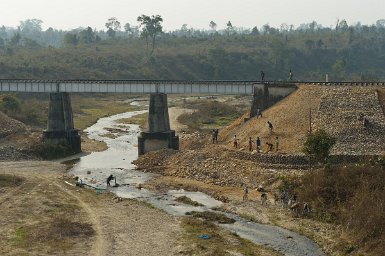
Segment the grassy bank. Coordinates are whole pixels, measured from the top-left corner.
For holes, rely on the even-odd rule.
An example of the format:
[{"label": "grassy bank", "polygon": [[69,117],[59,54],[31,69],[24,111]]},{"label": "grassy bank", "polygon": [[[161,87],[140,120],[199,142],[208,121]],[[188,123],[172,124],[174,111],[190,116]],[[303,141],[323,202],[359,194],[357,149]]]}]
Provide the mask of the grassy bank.
[{"label": "grassy bank", "polygon": [[237,235],[223,230],[217,227],[213,222],[191,217],[187,217],[182,219],[182,226],[186,233],[184,239],[187,241],[185,255],[258,255],[262,255],[269,256],[282,255],[277,252],[252,243],[246,240],[241,238]]}]

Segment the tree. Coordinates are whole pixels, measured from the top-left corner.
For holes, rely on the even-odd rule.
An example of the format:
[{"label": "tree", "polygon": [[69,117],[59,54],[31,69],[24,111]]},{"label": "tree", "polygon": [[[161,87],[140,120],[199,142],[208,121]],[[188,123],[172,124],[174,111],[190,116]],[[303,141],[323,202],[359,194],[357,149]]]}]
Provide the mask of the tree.
[{"label": "tree", "polygon": [[268,23],[264,25],[263,24],[262,30],[264,35],[271,34],[269,35],[277,34],[278,30],[278,29],[273,28],[275,27],[271,27]]},{"label": "tree", "polygon": [[20,110],[20,104],[18,100],[14,96],[10,96],[6,95],[2,100],[2,106],[5,111],[6,112],[10,111],[11,112],[15,112],[19,110]]},{"label": "tree", "polygon": [[376,21],[376,26],[379,28],[385,28],[385,19],[380,19]]},{"label": "tree", "polygon": [[147,47],[147,54],[148,52],[149,39],[151,39],[151,47],[152,45],[151,52],[147,55],[150,56],[153,54],[155,48],[156,38],[157,35],[163,32],[163,28],[161,24],[163,21],[162,17],[159,15],[152,15],[151,17],[146,15],[142,15],[137,18],[138,23],[139,21],[142,28],[141,36],[146,39]]},{"label": "tree", "polygon": [[254,26],[251,32],[252,35],[259,35],[260,34],[258,29],[257,26]]},{"label": "tree", "polygon": [[346,72],[346,63],[344,59],[337,59],[335,63],[332,66],[332,70],[338,79],[342,79],[345,76]]},{"label": "tree", "polygon": [[36,19],[28,19],[24,21],[20,21],[20,25],[19,27],[22,33],[29,34],[35,32],[41,32],[42,28],[41,26],[43,22],[42,20]]},{"label": "tree", "polygon": [[286,23],[282,23],[280,26],[280,31],[281,33],[285,33],[289,31],[289,25]]},{"label": "tree", "polygon": [[234,29],[233,30],[233,26],[231,22],[232,21],[228,21],[226,25],[227,26],[226,31],[227,35],[228,35],[232,34]]},{"label": "tree", "polygon": [[127,34],[131,35],[132,33],[132,29],[130,24],[128,23],[127,22],[124,26],[124,30]]},{"label": "tree", "polygon": [[18,47],[19,46],[21,41],[21,37],[20,33],[15,33],[12,37],[10,41],[10,45],[14,47]]},{"label": "tree", "polygon": [[116,32],[120,30],[121,26],[119,21],[118,21],[116,17],[113,17],[109,18],[107,23],[105,23],[106,28],[108,29],[107,32],[107,33],[111,38],[115,38]]},{"label": "tree", "polygon": [[217,27],[217,25],[214,21],[210,21],[209,26],[211,29],[211,30],[215,31]]},{"label": "tree", "polygon": [[91,27],[87,27],[87,28],[81,31],[78,36],[79,42],[84,43],[90,43],[95,42],[100,40],[100,39],[92,29]]},{"label": "tree", "polygon": [[64,44],[67,45],[77,45],[79,40],[78,39],[77,35],[75,34],[67,33],[66,35],[65,33],[64,40]]},{"label": "tree", "polygon": [[317,131],[308,135],[306,140],[304,144],[303,151],[308,156],[313,158],[319,162],[325,163],[330,153],[330,150],[332,147],[336,142],[335,138],[326,133],[326,131],[322,130],[317,130]]},{"label": "tree", "polygon": [[348,31],[349,27],[345,19],[344,19],[340,21],[338,19],[337,23],[336,30],[344,32]]}]

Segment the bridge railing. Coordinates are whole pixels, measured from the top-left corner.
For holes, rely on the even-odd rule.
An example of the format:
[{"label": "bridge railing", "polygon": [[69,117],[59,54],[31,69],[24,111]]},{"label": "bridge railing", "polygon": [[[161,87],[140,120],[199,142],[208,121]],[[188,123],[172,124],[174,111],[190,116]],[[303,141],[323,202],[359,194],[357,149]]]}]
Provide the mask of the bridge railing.
[{"label": "bridge railing", "polygon": [[245,94],[252,94],[257,81],[183,81],[161,80],[0,80],[0,92],[31,92],[44,93],[59,92],[82,93],[132,93],[145,94],[159,92],[169,94],[230,94],[234,95]]},{"label": "bridge railing", "polygon": [[39,80],[17,79],[0,79],[0,92],[29,92],[44,93],[59,92],[82,93],[130,93],[145,94],[158,92],[169,94],[226,94],[231,95],[252,94],[255,86],[266,85],[269,87],[295,87],[295,84],[303,84],[333,86],[385,86],[385,82],[340,82],[298,81],[294,82],[290,81],[263,81],[241,80],[237,81],[225,80],[199,81],[177,80]]}]

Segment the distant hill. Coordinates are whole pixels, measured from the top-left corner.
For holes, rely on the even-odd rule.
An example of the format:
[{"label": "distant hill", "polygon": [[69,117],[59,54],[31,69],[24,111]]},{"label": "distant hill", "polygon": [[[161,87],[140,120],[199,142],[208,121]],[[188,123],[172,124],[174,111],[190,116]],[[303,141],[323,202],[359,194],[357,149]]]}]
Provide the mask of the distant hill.
[{"label": "distant hill", "polygon": [[294,80],[317,80],[324,81],[327,73],[330,81],[353,80],[385,80],[385,32],[384,28],[352,27],[344,30],[333,30],[329,29],[284,31],[275,30],[245,34],[203,34],[199,36],[179,36],[168,33],[157,36],[155,53],[149,57],[145,40],[137,38],[124,38],[108,39],[87,43],[70,44],[60,48],[24,45],[9,46],[0,46],[0,78],[74,79],[163,79],[206,80],[222,79],[233,80],[260,80],[260,70],[264,71],[266,80],[287,80],[291,69],[294,75]]}]

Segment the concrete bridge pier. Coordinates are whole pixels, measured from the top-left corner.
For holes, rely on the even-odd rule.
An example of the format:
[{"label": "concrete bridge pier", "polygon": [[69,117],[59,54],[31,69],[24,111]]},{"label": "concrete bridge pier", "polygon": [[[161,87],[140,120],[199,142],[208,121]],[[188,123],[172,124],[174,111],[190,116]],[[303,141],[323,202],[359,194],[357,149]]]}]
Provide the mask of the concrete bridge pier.
[{"label": "concrete bridge pier", "polygon": [[296,90],[297,86],[294,84],[289,84],[284,84],[255,84],[253,90],[253,100],[250,112],[250,118],[254,117],[258,114],[258,110],[261,112],[265,110],[276,103],[284,98]]},{"label": "concrete bridge pier", "polygon": [[65,92],[59,92],[55,93],[50,93],[49,112],[47,127],[47,130],[43,132],[43,141],[47,143],[55,144],[68,143],[71,147],[74,152],[77,153],[81,151],[81,144],[80,135],[78,134],[78,130],[74,129],[73,120],[73,116],[70,98],[69,94]]},{"label": "concrete bridge pier", "polygon": [[261,112],[264,110],[268,108],[269,102],[269,90],[267,85],[265,84],[254,85],[253,98],[253,100],[250,112],[250,118],[257,116],[259,110]]},{"label": "concrete bridge pier", "polygon": [[170,129],[170,128],[167,99],[167,94],[161,93],[154,93],[150,95],[150,100],[148,122],[148,131],[142,132],[138,138],[138,151],[139,155],[141,155],[151,151],[159,150],[165,148],[169,148],[177,150],[179,149],[179,137],[175,135],[175,131]]}]

